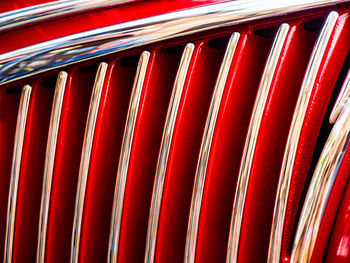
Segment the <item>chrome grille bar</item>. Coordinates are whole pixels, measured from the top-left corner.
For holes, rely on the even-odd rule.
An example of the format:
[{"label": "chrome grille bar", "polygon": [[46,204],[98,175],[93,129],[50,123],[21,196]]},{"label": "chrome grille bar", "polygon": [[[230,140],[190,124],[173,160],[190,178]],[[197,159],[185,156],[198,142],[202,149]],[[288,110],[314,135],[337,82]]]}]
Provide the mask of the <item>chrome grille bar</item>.
[{"label": "chrome grille bar", "polygon": [[29,104],[31,95],[32,87],[28,85],[25,85],[22,90],[17,120],[15,137],[14,148],[12,163],[10,184],[8,202],[7,215],[6,232],[4,254],[4,263],[12,263],[12,257],[14,237],[14,232],[16,212],[17,198],[17,194],[18,190],[21,161],[23,145],[24,138]]},{"label": "chrome grille bar", "polygon": [[64,94],[68,75],[65,71],[61,71],[58,76],[56,84],[50,120],[50,123],[48,135],[48,139],[46,151],[44,171],[43,180],[41,202],[40,212],[39,219],[38,242],[37,251],[37,263],[45,262],[45,248],[46,242],[47,224],[51,191],[52,180],[57,139],[58,131],[60,123],[60,119]]},{"label": "chrome grille bar", "polygon": [[[327,206],[330,195],[346,151],[348,148],[350,140],[350,104],[349,100],[350,96],[350,83],[348,77],[342,89],[344,91],[340,94],[339,99],[346,97],[345,104],[341,105],[337,104],[334,110],[340,110],[339,116],[330,134],[321,154],[313,175],[305,200],[299,222],[297,228],[291,256],[290,262],[310,262],[314,249],[315,244],[323,217]],[[343,95],[348,93],[348,97]]]},{"label": "chrome grille bar", "polygon": [[111,222],[111,226],[108,251],[108,262],[117,262],[121,219],[123,207],[125,189],[127,178],[129,162],[136,120],[137,118],[139,105],[144,83],[147,68],[150,55],[149,51],[144,51],[141,55],[138,65],[130,101],[123,139],[116,180],[115,192],[114,194],[112,215]]},{"label": "chrome grille bar", "polygon": [[59,38],[5,53],[0,55],[0,85],[5,83],[63,66],[112,53],[176,37],[184,36],[203,31],[260,19],[284,15],[294,12],[302,11],[343,3],[350,0],[298,0],[290,1],[270,0],[266,1],[246,0],[236,0],[177,11],[155,16],[105,27]]},{"label": "chrome grille bar", "polygon": [[183,90],[193,52],[195,47],[193,43],[188,43],[185,47],[182,56],[176,77],[173,88],[168,108],[167,115],[162,138],[156,171],[153,189],[150,211],[146,241],[145,263],[149,263],[154,262],[154,257],[158,226],[160,208],[161,204],[164,183],[167,167],[168,160],[174,128],[177,117],[178,108],[179,108]]},{"label": "chrome grille bar", "polygon": [[73,263],[78,262],[81,230],[81,227],[83,212],[85,197],[86,187],[88,176],[90,160],[91,151],[93,143],[95,128],[96,121],[98,113],[100,100],[102,91],[104,85],[104,81],[108,65],[107,63],[102,62],[99,66],[97,72],[93,89],[91,97],[85,132],[80,165],[75,205],[73,227],[72,237],[71,244],[71,257],[70,262]]},{"label": "chrome grille bar", "polygon": [[242,219],[245,203],[246,194],[253,160],[261,123],[267,100],[270,90],[272,82],[280,55],[289,31],[289,25],[284,23],[279,28],[272,46],[263,74],[261,79],[248,130],[238,176],[232,215],[229,237],[226,262],[237,262],[238,248],[240,236]]},{"label": "chrome grille bar", "polygon": [[336,23],[338,16],[338,12],[331,12],[328,16],[323,27],[312,52],[311,57],[304,78],[295,109],[288,137],[283,159],[280,175],[276,198],[272,225],[270,239],[270,243],[268,255],[268,262],[277,262],[280,258],[280,252],[282,240],[283,228],[284,220],[292,175],[296,155],[300,136],[308,105],[317,74],[328,43]]},{"label": "chrome grille bar", "polygon": [[193,191],[190,210],[186,240],[185,254],[184,259],[184,263],[194,262],[195,258],[196,245],[200,212],[204,185],[205,181],[208,161],[217,118],[219,111],[222,97],[226,84],[227,79],[238,42],[240,37],[240,33],[233,33],[230,37],[220,69],[216,82],[207,118],[204,131],[197,165]]}]

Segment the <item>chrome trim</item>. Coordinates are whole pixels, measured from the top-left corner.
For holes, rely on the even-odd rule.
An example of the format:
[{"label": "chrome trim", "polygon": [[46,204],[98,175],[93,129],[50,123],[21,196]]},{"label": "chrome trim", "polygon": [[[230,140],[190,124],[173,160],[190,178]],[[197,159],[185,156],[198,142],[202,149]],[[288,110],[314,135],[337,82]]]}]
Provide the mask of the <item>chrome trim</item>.
[{"label": "chrome trim", "polygon": [[[313,175],[303,207],[300,219],[297,228],[290,261],[291,263],[296,262],[310,262],[314,249],[315,244],[319,231],[322,219],[323,219],[330,195],[332,190],[344,157],[345,153],[349,148],[350,136],[350,102],[347,102],[344,107],[330,134],[321,154]],[[349,88],[349,83],[347,83],[347,88]]]},{"label": "chrome trim", "polygon": [[232,213],[226,261],[228,263],[237,262],[239,240],[240,238],[241,226],[245,202],[246,194],[250,176],[252,164],[261,123],[267,100],[276,68],[290,28],[288,24],[282,23],[277,32],[273,43],[270,52],[259,86],[247,134],[243,153],[240,166],[240,170],[238,176]]},{"label": "chrome trim", "polygon": [[187,75],[188,70],[195,46],[191,43],[188,43],[185,47],[182,56],[174,84],[168,108],[167,115],[162,138],[158,159],[154,183],[152,195],[146,240],[145,263],[154,262],[154,257],[157,234],[160,208],[162,199],[163,187],[166,174],[168,160],[174,128],[177,117],[178,107],[179,109],[183,89]]},{"label": "chrome trim", "polygon": [[202,199],[203,192],[206,176],[208,162],[211,149],[212,140],[216,126],[216,122],[220,107],[223,93],[225,89],[226,83],[236,48],[239,42],[240,34],[236,32],[232,34],[227,45],[225,53],[220,68],[212,97],[210,106],[207,117],[202,139],[196,171],[189,216],[184,259],[184,263],[195,262],[196,245],[199,221]]},{"label": "chrome trim", "polygon": [[282,240],[283,228],[284,221],[290,185],[292,174],[300,136],[303,124],[310,98],[317,74],[326,48],[339,15],[335,12],[331,12],[328,16],[321,31],[313,50],[311,56],[304,78],[297,103],[295,108],[286,146],[283,159],[275,203],[274,210],[273,220],[271,228],[270,242],[268,256],[268,262],[277,262],[280,258],[280,252]]},{"label": "chrome trim", "polygon": [[350,97],[350,70],[347,75],[342,88],[336,101],[332,111],[329,118],[329,123],[334,124],[338,118],[344,106],[348,101]]},{"label": "chrome trim", "polygon": [[22,90],[18,113],[15,136],[13,158],[12,160],[11,175],[8,202],[7,215],[6,232],[4,252],[4,263],[11,263],[12,261],[13,244],[14,238],[14,232],[16,212],[17,196],[19,181],[22,153],[24,137],[25,133],[28,110],[31,95],[32,87],[28,85],[25,85]]},{"label": "chrome trim", "polygon": [[0,55],[0,84],[2,84],[42,72],[85,60],[163,40],[209,30],[264,18],[285,15],[293,12],[302,11],[343,3],[350,0],[298,0],[290,1],[270,0],[266,1],[246,0],[235,0],[237,1],[224,2],[192,8],[109,26],[63,37],[9,52]]},{"label": "chrome trim", "polygon": [[55,90],[52,107],[48,137],[45,160],[41,200],[38,235],[37,254],[36,262],[38,263],[45,262],[45,250],[46,242],[47,224],[51,191],[52,180],[55,156],[58,131],[60,123],[60,119],[63,100],[68,74],[62,70],[58,75]]},{"label": "chrome trim", "polygon": [[78,13],[89,11],[100,8],[104,8],[125,3],[132,1],[133,0],[60,0],[47,3],[36,5],[31,6],[3,13],[0,14],[0,32],[7,30],[13,30],[17,27],[26,25],[51,19],[55,19],[67,15],[74,15]]},{"label": "chrome trim", "polygon": [[123,207],[125,189],[127,178],[129,162],[134,133],[135,125],[138,114],[139,105],[142,92],[150,55],[149,51],[143,51],[140,57],[132,91],[124,133],[116,180],[114,196],[109,240],[108,255],[108,262],[117,263],[120,230]]},{"label": "chrome trim", "polygon": [[90,156],[94,138],[95,126],[98,113],[100,100],[102,91],[104,85],[104,81],[108,65],[107,63],[101,62],[97,71],[97,72],[93,89],[90,102],[89,110],[87,118],[80,164],[76,197],[75,204],[73,227],[71,245],[71,255],[70,262],[73,263],[78,262],[81,230],[81,227],[83,212],[85,197],[86,187],[88,176],[90,161]]}]

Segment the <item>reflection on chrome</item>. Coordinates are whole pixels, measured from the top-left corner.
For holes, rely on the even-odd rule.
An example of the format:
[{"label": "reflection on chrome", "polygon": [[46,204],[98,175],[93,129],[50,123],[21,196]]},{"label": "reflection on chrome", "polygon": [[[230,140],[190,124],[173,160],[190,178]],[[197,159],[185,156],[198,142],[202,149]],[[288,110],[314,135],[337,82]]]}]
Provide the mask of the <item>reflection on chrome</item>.
[{"label": "reflection on chrome", "polygon": [[236,48],[240,37],[240,33],[233,33],[230,37],[220,69],[216,82],[208,114],[201,144],[194,183],[189,217],[184,260],[185,263],[194,262],[195,258],[197,235],[202,198],[206,175],[208,161],[217,118],[219,112],[222,96],[225,89],[227,79]]},{"label": "reflection on chrome", "polygon": [[100,8],[109,7],[120,4],[132,1],[134,0],[60,0],[47,3],[32,6],[3,13],[0,14],[0,32],[6,30],[13,29],[20,26],[24,26],[32,23],[41,22],[45,20],[54,19],[66,15],[73,15],[81,12],[88,11]]},{"label": "reflection on chrome", "polygon": [[192,8],[123,23],[97,29],[63,37],[23,48],[0,55],[0,84],[29,76],[34,74],[81,61],[128,49],[159,41],[176,37],[188,35],[206,30],[213,29],[268,17],[281,16],[292,12],[301,11],[342,3],[349,0],[298,0],[290,1],[270,0],[266,1],[246,0],[236,0]]},{"label": "reflection on chrome", "polygon": [[188,43],[185,47],[182,56],[174,84],[168,108],[167,115],[162,138],[156,171],[153,189],[150,211],[146,241],[145,262],[146,263],[154,262],[154,257],[157,234],[160,208],[161,204],[164,183],[167,167],[168,160],[174,128],[177,117],[178,107],[179,109],[183,89],[187,75],[188,70],[195,46],[191,43]]},{"label": "reflection on chrome", "polygon": [[243,154],[241,161],[239,174],[238,176],[232,215],[226,261],[228,263],[237,262],[238,248],[240,236],[242,219],[245,203],[245,199],[253,160],[261,123],[267,100],[270,91],[271,85],[280,56],[283,47],[289,31],[289,25],[284,23],[280,25],[272,46],[260,83],[249,126],[246,138]]},{"label": "reflection on chrome", "polygon": [[333,125],[339,116],[345,104],[346,104],[350,97],[350,71],[349,71],[346,77],[344,84],[336,101],[333,109],[330,116],[329,121]]},{"label": "reflection on chrome", "polygon": [[138,114],[138,110],[147,68],[150,55],[149,51],[144,51],[141,55],[138,65],[133,87],[126,122],[120,156],[116,180],[115,190],[113,202],[113,206],[108,252],[108,263],[117,263],[119,239],[121,222],[122,211],[123,209],[124,195],[127,178],[129,162],[136,120]]},{"label": "reflection on chrome", "polygon": [[10,184],[8,200],[7,217],[6,232],[4,254],[4,263],[8,263],[12,262],[12,256],[14,236],[14,231],[16,211],[17,199],[17,195],[21,162],[22,153],[26,124],[28,109],[32,88],[31,86],[25,85],[22,90],[17,120],[15,138],[14,149],[12,163]]},{"label": "reflection on chrome", "polygon": [[[291,262],[309,262],[311,258],[320,227],[328,202],[333,186],[335,182],[345,154],[348,148],[350,139],[350,109],[349,94],[347,95],[345,104],[339,107],[340,112],[321,154],[313,175],[305,200],[299,222],[297,228],[291,256]],[[343,93],[338,98],[343,98],[344,91],[349,91],[350,87],[348,79],[343,87]]]},{"label": "reflection on chrome", "polygon": [[85,197],[86,187],[88,176],[91,152],[94,137],[95,127],[97,117],[98,113],[101,95],[104,84],[104,81],[108,65],[107,63],[102,62],[99,66],[96,76],[94,86],[92,91],[84,137],[83,145],[80,163],[78,182],[75,204],[72,238],[71,243],[71,255],[70,262],[73,263],[78,262],[81,230],[81,226],[82,220]]},{"label": "reflection on chrome", "polygon": [[303,124],[310,98],[317,74],[328,43],[332,33],[338,17],[338,13],[332,11],[328,16],[325,22],[312,52],[311,56],[304,78],[295,109],[288,137],[281,169],[274,209],[274,213],[271,230],[270,241],[268,256],[268,262],[278,262],[280,258],[280,251],[281,247],[284,221],[288,198],[291,179],[300,136]]},{"label": "reflection on chrome", "polygon": [[38,240],[37,253],[37,263],[45,262],[45,248],[46,242],[47,224],[51,190],[53,172],[57,138],[60,121],[61,112],[65,88],[68,74],[62,70],[59,74],[57,79],[53,101],[48,137],[45,160],[42,191],[40,212],[39,223]]}]

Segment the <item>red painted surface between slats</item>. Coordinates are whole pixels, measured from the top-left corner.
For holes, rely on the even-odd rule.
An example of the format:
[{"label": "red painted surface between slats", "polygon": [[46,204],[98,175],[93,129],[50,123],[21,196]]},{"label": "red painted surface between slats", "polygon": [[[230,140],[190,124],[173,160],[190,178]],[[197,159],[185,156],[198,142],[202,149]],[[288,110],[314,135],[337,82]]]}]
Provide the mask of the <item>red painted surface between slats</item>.
[{"label": "red painted surface between slats", "polygon": [[139,112],[135,125],[134,135],[130,158],[128,175],[126,185],[119,243],[118,262],[142,262],[144,255],[148,220],[153,184],[154,176],[156,168],[159,149],[168,105],[178,66],[181,54],[164,54],[159,48],[151,52],[151,57],[149,63],[149,67],[150,73],[146,77],[140,101]]},{"label": "red painted surface between slats", "polygon": [[270,40],[254,34],[252,28],[247,30],[240,30],[241,34],[239,45],[236,50],[236,54],[231,67],[222,99],[212,143],[203,195],[198,235],[197,243],[196,262],[211,262],[216,261],[221,262],[225,261],[227,245],[235,188],[240,162],[255,96],[271,42]]},{"label": "red painted surface between slats", "polygon": [[178,262],[183,261],[189,210],[191,202],[192,187],[195,173],[199,149],[201,144],[201,139],[212,94],[219,68],[223,55],[223,50],[210,48],[207,41],[194,43],[196,47],[195,48],[188,71],[179,107],[169,154],[168,164],[164,182],[162,201],[160,209],[158,231],[155,256],[156,262]]},{"label": "red painted surface between slats", "polygon": [[348,52],[350,44],[350,32],[349,15],[340,13],[337,24],[334,29],[319,70],[311,96],[303,126],[298,146],[292,177],[285,219],[282,244],[282,250],[281,259],[288,261],[290,245],[296,215],[304,185],[305,180],[308,173],[311,162],[312,156],[316,143],[321,125],[334,87]]},{"label": "red painted surface between slats", "polygon": [[46,250],[46,262],[68,262],[70,257],[70,251],[73,221],[74,205],[82,146],[86,121],[90,98],[96,72],[96,68],[87,72],[81,72],[79,65],[68,72],[68,78],[62,108],[60,127],[58,134],[54,171],[52,184],[51,199],[48,220],[48,224]]},{"label": "red painted surface between slats", "polygon": [[81,233],[80,256],[80,262],[107,262],[107,253],[114,188],[115,183],[121,145],[130,95],[134,80],[136,68],[128,66],[122,66],[119,60],[109,63],[108,70],[106,74],[103,92],[101,96],[98,119],[96,123],[94,139],[91,155],[90,166],[85,199],[83,219]]},{"label": "red painted surface between slats", "polygon": [[17,118],[20,98],[21,94],[21,87],[16,88],[12,89],[11,93],[7,91],[5,87],[1,87],[0,90],[0,255],[3,255],[4,251],[4,247],[6,227],[6,222],[8,202],[9,189],[11,168],[14,144],[16,125]]},{"label": "red painted surface between slats", "polygon": [[54,86],[49,88],[44,88],[41,82],[36,82],[32,87],[33,89],[29,107],[24,139],[18,189],[13,249],[13,262],[35,262],[40,205],[42,184],[42,177],[44,169],[46,146],[49,125],[54,91]]}]

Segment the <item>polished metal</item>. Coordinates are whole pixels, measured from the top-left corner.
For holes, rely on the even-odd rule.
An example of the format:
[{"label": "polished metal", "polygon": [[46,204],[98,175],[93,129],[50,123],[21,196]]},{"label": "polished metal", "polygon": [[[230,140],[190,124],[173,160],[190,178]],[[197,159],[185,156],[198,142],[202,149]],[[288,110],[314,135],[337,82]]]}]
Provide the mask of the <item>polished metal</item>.
[{"label": "polished metal", "polygon": [[82,219],[85,197],[90,161],[91,151],[93,143],[95,130],[95,126],[99,108],[100,100],[105,78],[108,65],[107,63],[101,62],[97,71],[97,72],[93,89],[91,96],[90,104],[89,109],[85,131],[82,151],[79,170],[78,183],[75,204],[72,238],[71,243],[71,255],[70,262],[74,263],[78,262]]},{"label": "polished metal", "polygon": [[37,5],[27,7],[20,9],[18,9],[0,14],[0,33],[5,30],[13,30],[17,27],[21,26],[25,26],[34,23],[41,22],[46,20],[53,19],[67,15],[74,15],[78,13],[83,12],[94,10],[100,8],[105,8],[125,3],[132,1],[133,0],[59,0]]},{"label": "polished metal", "polygon": [[282,164],[275,203],[274,212],[271,230],[270,241],[268,256],[268,262],[278,262],[280,259],[280,254],[282,239],[284,221],[288,198],[291,179],[296,155],[300,136],[307,109],[318,71],[323,57],[339,15],[335,12],[331,12],[328,16],[323,26],[315,45],[304,77],[290,128]]},{"label": "polished metal", "polygon": [[235,51],[239,41],[240,35],[239,33],[233,33],[230,38],[220,68],[216,82],[209,109],[202,139],[198,162],[197,164],[191,203],[189,217],[186,239],[184,262],[187,263],[194,262],[195,258],[198,229],[201,206],[204,187],[206,176],[207,168],[211,147],[213,137],[216,125],[216,122],[220,107],[223,94],[225,89],[226,83],[231,66]]},{"label": "polished metal", "polygon": [[250,176],[251,168],[255,152],[255,149],[262,119],[265,109],[268,96],[269,95],[272,82],[281,53],[290,28],[288,24],[284,23],[280,25],[280,26],[277,32],[268,57],[266,64],[259,86],[246,138],[242,159],[241,158],[240,170],[238,176],[232,215],[229,236],[226,261],[228,263],[237,262],[239,240],[240,238],[242,219],[245,203],[246,194]]},{"label": "polished metal", "polygon": [[117,262],[120,231],[125,189],[127,179],[129,162],[135,127],[136,119],[137,119],[140,100],[142,92],[150,55],[149,51],[143,51],[140,57],[132,91],[124,133],[116,179],[115,191],[114,194],[110,234],[109,238],[108,257],[108,262],[113,263]]},{"label": "polished metal", "polygon": [[[340,110],[339,116],[336,121],[321,154],[315,169],[305,200],[299,222],[298,223],[290,261],[291,263],[296,262],[310,262],[312,255],[314,252],[315,243],[319,232],[321,223],[324,216],[331,192],[338,175],[345,153],[349,149],[350,135],[350,107],[349,96],[347,96],[347,100]],[[349,82],[345,82],[346,90],[350,88]]]},{"label": "polished metal", "polygon": [[166,120],[163,133],[157,165],[153,189],[152,196],[146,241],[145,263],[149,263],[154,262],[155,247],[156,243],[158,226],[160,208],[162,199],[163,188],[165,179],[170,149],[172,142],[173,133],[178,111],[187,74],[195,46],[191,43],[188,43],[185,47],[182,56],[174,84],[168,108]]},{"label": "polished metal", "polygon": [[14,148],[11,171],[10,184],[8,200],[7,216],[6,231],[4,253],[4,263],[12,263],[12,257],[14,237],[14,232],[17,200],[17,196],[21,163],[23,144],[26,126],[26,123],[31,94],[32,87],[28,85],[25,85],[22,90],[18,113],[15,136]]},{"label": "polished metal", "polygon": [[51,191],[52,180],[54,164],[56,149],[57,138],[60,122],[61,113],[63,100],[68,74],[62,70],[58,75],[54,95],[49,128],[44,170],[42,190],[40,211],[39,220],[38,241],[37,250],[37,257],[36,259],[37,263],[41,263],[45,262],[45,250],[46,242],[47,224]]},{"label": "polished metal", "polygon": [[349,71],[346,77],[344,84],[336,101],[332,111],[329,118],[329,122],[333,125],[339,116],[344,106],[348,101],[350,97],[350,71]]},{"label": "polished metal", "polygon": [[1,84],[74,63],[147,44],[176,37],[189,35],[206,30],[218,28],[269,17],[281,16],[294,12],[329,6],[349,0],[296,0],[292,1],[270,0],[265,1],[247,0],[235,0],[237,1],[222,2],[173,12],[114,25],[66,36],[8,52],[0,55],[0,84]]}]

